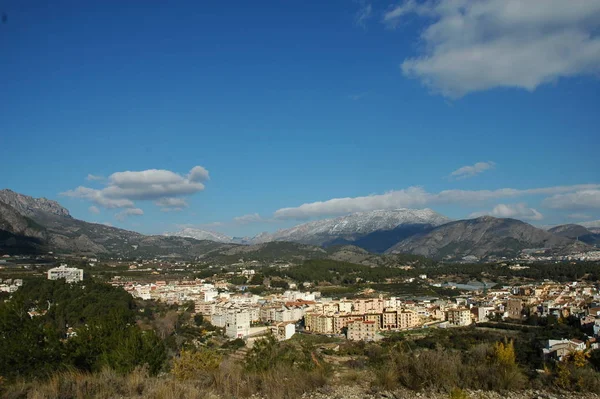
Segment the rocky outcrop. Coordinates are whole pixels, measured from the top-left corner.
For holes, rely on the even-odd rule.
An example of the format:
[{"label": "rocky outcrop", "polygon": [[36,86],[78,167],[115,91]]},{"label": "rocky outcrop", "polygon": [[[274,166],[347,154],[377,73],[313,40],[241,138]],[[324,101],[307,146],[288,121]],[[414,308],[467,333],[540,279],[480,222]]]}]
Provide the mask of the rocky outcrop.
[{"label": "rocky outcrop", "polygon": [[66,217],[70,217],[70,214],[67,209],[61,206],[58,202],[44,198],[36,198],[18,193],[8,189],[0,190],[0,201],[11,206],[22,215],[32,218],[37,217],[40,213]]}]

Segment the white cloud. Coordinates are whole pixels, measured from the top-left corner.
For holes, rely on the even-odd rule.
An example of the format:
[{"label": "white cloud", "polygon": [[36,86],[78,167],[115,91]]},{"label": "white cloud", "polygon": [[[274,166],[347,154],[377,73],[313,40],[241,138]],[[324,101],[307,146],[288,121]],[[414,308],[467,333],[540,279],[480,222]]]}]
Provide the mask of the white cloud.
[{"label": "white cloud", "polygon": [[571,219],[585,220],[590,218],[590,215],[582,213],[572,213],[574,214],[570,214],[567,216]]},{"label": "white cloud", "polygon": [[421,188],[417,187],[411,187],[407,189],[392,191],[384,194],[359,197],[336,198],[325,201],[321,201],[303,204],[297,207],[283,208],[275,211],[274,217],[280,219],[306,219],[312,217],[340,215],[354,212],[375,210],[376,209],[389,209],[401,207],[418,207],[426,204],[429,199],[430,195]]},{"label": "white cloud", "polygon": [[188,206],[187,202],[182,198],[171,198],[162,198],[154,202],[154,204],[162,208],[161,211],[165,212],[174,211],[179,211]]},{"label": "white cloud", "polygon": [[392,191],[382,194],[357,197],[337,198],[328,200],[302,204],[296,207],[284,208],[275,211],[274,217],[278,219],[304,219],[315,217],[341,215],[356,212],[380,209],[386,209],[423,207],[429,205],[453,204],[463,206],[477,205],[487,201],[503,198],[515,198],[530,195],[553,195],[563,193],[571,193],[582,190],[600,189],[600,184],[582,184],[584,185],[557,186],[529,189],[520,189],[506,188],[494,190],[445,190],[438,193],[430,193],[419,187],[411,187],[404,189]]},{"label": "white cloud", "polygon": [[200,168],[207,173],[205,169],[200,167],[193,168],[188,177],[184,177],[176,173],[166,170],[161,170],[153,169],[142,171],[133,171],[119,172],[112,174],[109,178],[109,186],[102,190],[105,196],[111,198],[125,198],[133,200],[153,200],[168,197],[172,197],[192,194],[204,190],[204,185],[198,181],[203,173],[196,168]]},{"label": "white cloud", "polygon": [[123,188],[142,187],[150,185],[156,185],[177,184],[184,180],[182,176],[171,171],[154,169],[148,169],[150,170],[138,171],[126,171],[113,173],[109,178],[111,184],[118,187]]},{"label": "white cloud", "polygon": [[462,179],[475,176],[489,169],[491,169],[495,166],[494,162],[489,161],[487,162],[478,162],[473,165],[464,166],[452,172],[450,176],[458,179]]},{"label": "white cloud", "polygon": [[355,16],[355,25],[364,28],[362,29],[366,28],[366,23],[369,18],[371,18],[372,14],[372,5],[367,2],[363,1],[359,1],[360,5],[360,8],[357,12]]},{"label": "white cloud", "polygon": [[562,194],[557,194],[544,200],[543,204],[549,208],[562,209],[600,209],[600,189],[588,189],[570,193]]},{"label": "white cloud", "polygon": [[98,207],[94,206],[90,206],[88,209],[90,213],[92,213],[96,214],[100,213],[100,211]]},{"label": "white cloud", "polygon": [[81,186],[73,190],[69,190],[60,194],[66,196],[86,199],[104,208],[133,208],[135,200],[155,200],[157,205],[166,208],[183,208],[188,204],[179,197],[193,194],[204,190],[205,186],[201,182],[209,179],[208,171],[200,166],[194,166],[186,176],[167,170],[152,169],[141,171],[131,171],[117,172],[110,175],[105,183],[106,187],[99,190]]},{"label": "white cloud", "polygon": [[581,225],[587,228],[600,228],[600,220],[596,220],[594,221],[590,221],[578,223]]},{"label": "white cloud", "polygon": [[397,27],[401,23],[401,18],[408,14],[414,13],[418,15],[428,15],[432,13],[432,5],[427,3],[418,3],[413,0],[407,0],[400,4],[392,7],[387,11],[383,15],[383,21],[388,27],[393,28]]},{"label": "white cloud", "polygon": [[237,217],[234,217],[234,222],[238,223],[239,224],[246,224],[260,222],[264,221],[261,216],[257,213],[252,213],[254,214],[249,214]]},{"label": "white cloud", "polygon": [[530,208],[524,203],[518,203],[516,204],[499,204],[494,207],[490,212],[476,212],[471,214],[470,217],[477,217],[485,215],[489,215],[501,218],[514,218],[528,220],[543,220],[543,215],[534,208]]},{"label": "white cloud", "polygon": [[86,178],[86,180],[91,181],[95,181],[102,180],[106,179],[102,176],[98,175],[88,174]]},{"label": "white cloud", "polygon": [[99,190],[80,186],[73,190],[69,190],[60,194],[61,195],[70,197],[86,199],[93,202],[98,205],[108,209],[119,208],[124,208],[133,207],[134,203],[130,200],[126,199],[114,199],[108,198],[103,194],[102,190]]},{"label": "white cloud", "polygon": [[199,182],[209,180],[209,172],[204,167],[200,166],[194,166],[196,167],[192,168],[188,175],[189,182],[190,181],[195,182]]},{"label": "white cloud", "polygon": [[109,227],[113,227],[113,224],[109,222],[101,222],[103,223],[99,223],[101,224]]},{"label": "white cloud", "polygon": [[597,74],[600,70],[600,0],[454,0],[444,1],[428,0],[418,3],[413,0],[407,0],[383,14],[383,23],[395,28],[410,13],[426,18],[427,26],[420,35],[420,56],[405,59],[401,66],[402,72],[407,76],[417,78],[434,91],[449,97],[460,97],[468,93],[499,87],[521,88],[532,91],[542,84],[555,81],[562,77]]},{"label": "white cloud", "polygon": [[116,214],[115,217],[116,219],[121,221],[125,220],[128,216],[140,216],[144,214],[143,210],[138,208],[130,208],[122,211]]}]

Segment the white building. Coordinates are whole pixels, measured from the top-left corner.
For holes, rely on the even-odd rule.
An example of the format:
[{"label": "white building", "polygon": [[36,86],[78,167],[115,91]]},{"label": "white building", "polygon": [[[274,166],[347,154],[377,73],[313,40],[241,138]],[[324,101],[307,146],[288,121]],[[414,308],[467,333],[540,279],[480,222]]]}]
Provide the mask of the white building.
[{"label": "white building", "polygon": [[68,268],[66,264],[62,264],[58,267],[49,269],[47,273],[47,279],[52,280],[65,279],[67,283],[71,283],[81,281],[83,280],[83,270],[75,268]]},{"label": "white building", "polygon": [[223,313],[224,314],[215,314],[211,315],[210,320],[211,324],[217,327],[225,327],[227,323],[227,314]]},{"label": "white building", "polygon": [[245,338],[248,336],[250,328],[250,316],[249,312],[245,311],[240,311],[236,312],[231,312],[226,315],[226,336],[232,339],[241,338]]},{"label": "white building", "polygon": [[290,339],[295,333],[295,325],[292,321],[287,323],[280,323],[276,325],[270,327],[272,332],[277,340],[281,341]]},{"label": "white building", "polygon": [[543,351],[544,356],[549,357],[553,357],[560,361],[566,356],[574,352],[579,351],[581,352],[586,350],[586,346],[585,342],[575,339],[563,339],[559,340],[548,340],[546,347]]},{"label": "white building", "polygon": [[494,313],[495,308],[493,307],[487,307],[483,306],[478,308],[478,321],[481,322],[485,322],[489,321],[489,315]]}]

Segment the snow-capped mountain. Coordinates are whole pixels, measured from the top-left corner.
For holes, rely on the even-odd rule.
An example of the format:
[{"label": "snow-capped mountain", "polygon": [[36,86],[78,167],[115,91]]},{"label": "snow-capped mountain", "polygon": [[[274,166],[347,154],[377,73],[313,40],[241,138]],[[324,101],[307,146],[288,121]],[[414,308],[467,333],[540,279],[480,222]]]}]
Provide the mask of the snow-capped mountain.
[{"label": "snow-capped mountain", "polygon": [[450,219],[429,209],[423,209],[419,210],[402,208],[393,210],[378,210],[366,212],[360,212],[340,217],[309,222],[291,228],[280,230],[271,234],[261,234],[253,239],[254,243],[273,241],[290,241],[308,244],[323,245],[334,243],[351,243],[375,232],[386,231],[391,231],[403,226],[425,225],[435,227],[447,223]]},{"label": "snow-capped mountain", "polygon": [[162,234],[165,236],[175,236],[193,238],[199,240],[208,240],[223,243],[230,243],[234,242],[233,238],[226,235],[216,232],[197,229],[191,228],[185,228],[178,232],[169,232]]},{"label": "snow-capped mountain", "polygon": [[380,210],[355,213],[339,217],[308,222],[272,233],[260,233],[254,237],[234,238],[219,233],[191,228],[185,228],[178,232],[164,234],[168,235],[195,238],[201,240],[210,240],[222,243],[255,244],[277,241],[285,241],[324,246],[350,244],[356,245],[373,252],[382,252],[404,238],[417,234],[426,233],[435,227],[448,223],[450,219],[429,209],[404,209]]}]

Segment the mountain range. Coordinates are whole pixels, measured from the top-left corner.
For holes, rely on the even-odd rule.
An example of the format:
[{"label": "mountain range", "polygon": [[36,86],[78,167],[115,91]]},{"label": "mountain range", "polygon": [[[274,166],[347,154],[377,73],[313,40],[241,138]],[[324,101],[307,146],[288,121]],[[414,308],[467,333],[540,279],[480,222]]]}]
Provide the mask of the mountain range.
[{"label": "mountain range", "polygon": [[475,219],[463,220],[451,222],[434,229],[426,234],[418,234],[400,242],[388,249],[387,253],[410,253],[424,256],[435,259],[455,259],[466,256],[472,256],[478,259],[490,256],[515,256],[525,249],[550,249],[561,252],[574,252],[586,248],[585,244],[576,242],[572,239],[540,229],[519,220],[506,218],[497,218],[489,216],[483,216]]},{"label": "mountain range", "polygon": [[402,208],[393,210],[378,210],[367,212],[359,212],[335,218],[307,222],[290,228],[279,230],[273,233],[262,233],[254,237],[234,238],[219,233],[190,228],[185,228],[178,232],[164,234],[199,239],[207,239],[225,243],[256,244],[277,241],[287,241],[326,247],[334,245],[355,245],[372,252],[383,252],[388,248],[401,240],[414,234],[427,232],[438,226],[448,223],[450,219],[430,209],[415,210]]},{"label": "mountain range", "polygon": [[43,198],[35,198],[17,193],[10,190],[0,190],[0,251],[11,253],[39,253],[49,251],[130,257],[145,256],[198,256],[223,245],[212,241],[202,241],[180,237],[148,236],[139,233],[100,224],[86,222],[73,218],[68,211],[56,202]]},{"label": "mountain range", "polygon": [[162,235],[148,235],[104,225],[82,221],[72,217],[68,210],[55,201],[27,196],[10,190],[0,190],[0,252],[16,253],[52,251],[130,257],[157,256],[192,257],[233,262],[239,259],[278,259],[297,260],[324,257],[372,265],[393,263],[402,254],[414,254],[436,259],[457,260],[469,255],[481,259],[491,256],[514,256],[524,249],[541,248],[554,253],[567,253],[590,249],[599,242],[599,235],[580,225],[563,225],[546,231],[514,219],[503,219],[486,216],[474,219],[454,221],[429,209],[416,210],[410,209],[381,210],[355,213],[340,217],[309,222],[271,233],[263,233],[251,238],[234,238],[218,233],[186,228],[179,232]]}]

